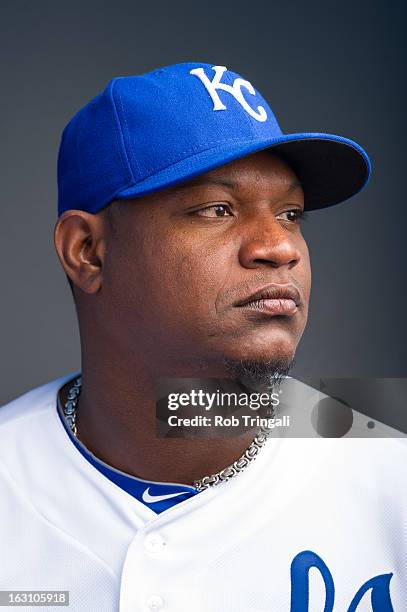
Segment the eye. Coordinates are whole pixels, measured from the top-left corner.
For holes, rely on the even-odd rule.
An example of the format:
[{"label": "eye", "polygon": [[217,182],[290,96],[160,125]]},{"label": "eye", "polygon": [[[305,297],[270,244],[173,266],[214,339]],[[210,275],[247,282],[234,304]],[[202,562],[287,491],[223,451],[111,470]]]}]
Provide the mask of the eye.
[{"label": "eye", "polygon": [[286,220],[293,222],[295,222],[301,219],[302,220],[306,220],[307,216],[307,214],[304,210],[300,209],[293,209],[284,212],[277,216],[277,218],[279,218],[283,215],[287,215]]},{"label": "eye", "polygon": [[191,214],[199,216],[213,218],[220,217],[233,216],[229,205],[221,203],[218,203],[205,207],[192,212]]}]

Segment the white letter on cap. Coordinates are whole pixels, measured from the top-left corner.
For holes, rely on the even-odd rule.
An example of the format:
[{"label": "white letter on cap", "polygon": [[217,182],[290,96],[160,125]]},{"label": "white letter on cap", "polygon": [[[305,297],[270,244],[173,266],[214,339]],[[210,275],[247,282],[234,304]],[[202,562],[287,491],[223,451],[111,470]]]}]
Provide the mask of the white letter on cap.
[{"label": "white letter on cap", "polygon": [[267,120],[267,114],[263,106],[258,106],[257,111],[251,107],[245,99],[242,92],[242,86],[251,94],[255,95],[256,93],[254,88],[250,82],[240,78],[235,79],[232,86],[221,82],[220,80],[227,68],[223,66],[212,66],[215,72],[215,76],[211,82],[202,68],[197,68],[190,71],[190,74],[197,76],[201,81],[207,90],[214,104],[213,111],[226,110],[226,106],[221,101],[216,90],[222,90],[231,94],[241,105],[248,114],[258,121],[263,122]]}]

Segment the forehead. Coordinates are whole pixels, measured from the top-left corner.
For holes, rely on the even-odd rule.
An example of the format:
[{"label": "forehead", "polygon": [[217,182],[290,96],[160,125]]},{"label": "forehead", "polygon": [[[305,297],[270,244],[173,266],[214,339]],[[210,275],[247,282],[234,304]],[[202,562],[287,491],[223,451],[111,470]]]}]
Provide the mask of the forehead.
[{"label": "forehead", "polygon": [[297,192],[302,198],[303,194],[300,181],[292,169],[281,157],[266,151],[262,151],[237,160],[178,185],[132,200],[116,200],[107,208],[112,217],[117,212],[121,215],[127,211],[132,215],[163,207],[167,209],[171,206],[195,196],[199,198],[202,196],[201,190],[227,190],[238,198],[253,200],[261,195],[277,199],[292,192]]}]

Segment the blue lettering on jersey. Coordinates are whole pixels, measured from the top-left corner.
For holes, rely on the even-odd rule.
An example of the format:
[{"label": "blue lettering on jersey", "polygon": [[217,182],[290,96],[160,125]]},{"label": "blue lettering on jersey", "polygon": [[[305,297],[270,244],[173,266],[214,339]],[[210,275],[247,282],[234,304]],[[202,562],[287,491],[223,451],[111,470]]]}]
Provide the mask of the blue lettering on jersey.
[{"label": "blue lettering on jersey", "polygon": [[[325,590],[325,599],[324,612],[333,612],[335,593],[333,578],[329,569],[323,560],[317,554],[312,551],[303,551],[296,555],[291,564],[291,603],[290,612],[309,612],[309,572],[311,568],[316,568],[319,572],[324,582]],[[353,598],[348,608],[347,612],[356,612],[359,604],[362,598],[367,591],[371,589],[371,598],[372,612],[394,612],[391,600],[390,591],[390,581],[393,574],[389,573],[373,577],[362,585]]]}]

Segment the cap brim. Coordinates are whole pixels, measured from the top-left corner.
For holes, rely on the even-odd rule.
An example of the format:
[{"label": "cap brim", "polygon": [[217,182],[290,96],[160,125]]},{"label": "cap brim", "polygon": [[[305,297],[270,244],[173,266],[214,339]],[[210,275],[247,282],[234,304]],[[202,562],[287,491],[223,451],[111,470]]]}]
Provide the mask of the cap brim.
[{"label": "cap brim", "polygon": [[335,205],[348,199],[362,190],[369,180],[371,167],[369,157],[362,147],[352,140],[331,134],[319,133],[296,133],[266,140],[227,143],[209,149],[188,157],[159,171],[140,182],[117,193],[115,199],[130,199],[168,188],[189,180],[199,175],[256,152],[269,149],[276,153],[288,163],[301,181],[304,192],[306,210],[313,210]]}]

